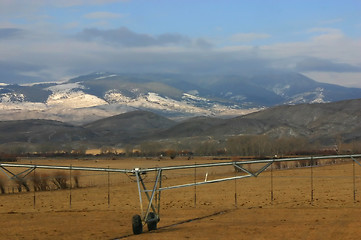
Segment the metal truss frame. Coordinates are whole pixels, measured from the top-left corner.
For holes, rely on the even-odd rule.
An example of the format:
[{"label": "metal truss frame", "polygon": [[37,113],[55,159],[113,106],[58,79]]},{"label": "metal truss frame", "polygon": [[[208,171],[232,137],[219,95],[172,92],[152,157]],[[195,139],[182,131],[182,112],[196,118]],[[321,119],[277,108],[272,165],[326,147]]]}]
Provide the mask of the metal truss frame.
[{"label": "metal truss frame", "polygon": [[[188,187],[221,182],[252,177],[258,177],[263,172],[269,168],[273,163],[278,162],[303,161],[310,161],[310,166],[314,165],[314,160],[329,159],[341,159],[350,158],[361,167],[361,163],[355,158],[361,158],[361,154],[357,154],[353,155],[343,155],[321,156],[310,157],[290,158],[279,158],[259,160],[241,161],[201,164],[187,165],[163,167],[151,168],[144,169],[136,168],[132,171],[133,176],[136,176],[140,204],[141,216],[137,215],[142,221],[143,225],[148,225],[148,229],[151,230],[150,223],[159,222],[160,218],[159,216],[160,208],[161,191],[179,188]],[[240,170],[237,176],[207,180],[207,178],[203,181],[171,186],[162,187],[162,173],[166,171],[185,169],[216,167],[220,167],[223,166],[232,166],[236,169]],[[156,175],[152,189],[148,189],[145,185],[143,176],[151,172],[156,172]],[[257,170],[253,171],[248,170],[242,166],[248,164],[262,164]],[[138,222],[138,229],[142,229],[139,231],[135,230],[133,221],[133,232],[137,234],[141,233],[143,228]],[[142,193],[146,194],[146,199],[142,198]],[[143,206],[144,204],[148,206],[144,210]],[[152,218],[149,217],[151,214]]]}]

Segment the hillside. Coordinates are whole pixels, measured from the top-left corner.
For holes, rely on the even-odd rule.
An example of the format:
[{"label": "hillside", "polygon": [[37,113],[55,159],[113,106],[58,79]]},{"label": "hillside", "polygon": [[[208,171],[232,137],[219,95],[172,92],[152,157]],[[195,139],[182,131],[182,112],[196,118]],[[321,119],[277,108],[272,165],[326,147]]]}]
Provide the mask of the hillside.
[{"label": "hillside", "polygon": [[155,114],[151,112],[141,111],[135,111],[103,119],[84,125],[84,128],[89,130],[96,134],[96,139],[93,139],[93,141],[106,143],[111,144],[122,143],[126,142],[128,143],[136,141],[140,141],[143,139],[149,138],[153,133],[169,128],[175,124],[175,122],[159,115]]},{"label": "hillside", "polygon": [[57,121],[47,120],[33,119],[31,120],[7,121],[0,121],[0,144],[7,143],[14,143],[18,142],[27,143],[54,143],[63,144],[80,141],[86,141],[90,139],[94,139],[95,135],[93,132],[86,129],[82,127],[75,126]]},{"label": "hillside", "polygon": [[196,117],[184,121],[173,126],[157,134],[154,138],[171,138],[184,137],[203,136],[208,133],[211,129],[222,124],[222,123],[226,123],[229,122],[225,119],[214,118],[206,117]]},{"label": "hillside", "polygon": [[266,108],[285,104],[322,103],[361,98],[361,88],[348,88],[330,84],[319,83],[299,73],[280,71],[261,71],[254,73],[231,75],[217,75],[167,74],[121,74],[101,72],[76,77],[64,82],[38,83],[24,85],[10,84],[2,84],[0,91],[0,120],[20,120],[38,118],[66,122],[77,125],[83,125],[104,118],[136,110],[151,111],[174,120],[178,120],[201,116],[217,118],[228,118],[248,114]]},{"label": "hillside", "polygon": [[[252,135],[256,135],[265,134],[277,138],[284,136],[288,137],[292,136],[299,137],[304,137],[309,139],[318,140],[324,143],[334,143],[339,137],[345,141],[361,140],[361,99],[357,99],[330,103],[301,104],[297,105],[285,105],[267,109],[254,113],[225,120],[220,120],[214,124],[214,120],[206,118],[201,121],[198,119],[188,121],[172,127],[173,131],[168,130],[162,133],[162,137],[169,138],[175,130],[182,133],[180,136],[193,136],[192,132],[197,128],[197,135],[202,136],[211,136],[220,139],[230,136],[247,134]],[[188,126],[191,126],[190,131]]]},{"label": "hillside", "polygon": [[303,104],[291,106],[280,106],[244,116],[238,118],[242,119],[244,118],[248,119],[265,121],[271,124],[280,124],[294,130],[299,135],[317,139],[322,139],[327,142],[327,139],[341,137],[349,141],[355,139],[360,139],[361,133],[360,129],[361,119],[361,99],[354,99],[356,100],[339,101],[341,102],[318,104]]},{"label": "hillside", "polygon": [[227,119],[204,117],[191,118],[181,122],[177,122],[148,111],[134,111],[98,120],[82,126],[76,126],[57,121],[45,120],[0,121],[0,144],[20,143],[31,144],[54,144],[59,147],[72,145],[73,146],[123,146],[127,144],[138,144],[144,142],[171,142],[178,144],[183,140],[189,143],[191,137],[196,144],[198,139],[213,139],[219,141],[224,141],[230,137],[242,135],[267,135],[276,139],[282,137],[303,137],[312,141],[319,141],[325,144],[334,144],[340,140],[347,142],[361,139],[361,99],[357,99],[330,103],[304,104],[278,106],[254,113]]}]

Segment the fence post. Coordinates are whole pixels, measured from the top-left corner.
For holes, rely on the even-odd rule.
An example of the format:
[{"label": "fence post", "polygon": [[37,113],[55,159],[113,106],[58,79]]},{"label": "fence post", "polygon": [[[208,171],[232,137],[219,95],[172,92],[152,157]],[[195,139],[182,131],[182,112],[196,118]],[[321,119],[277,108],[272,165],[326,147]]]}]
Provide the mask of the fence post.
[{"label": "fence post", "polygon": [[110,178],[109,165],[108,167],[108,185],[107,183],[108,187],[108,209],[110,206]]},{"label": "fence post", "polygon": [[33,188],[34,192],[33,197],[33,206],[35,210],[36,206],[36,192],[35,194],[36,190],[36,185],[35,187],[36,183],[35,185],[36,177],[36,170],[34,167],[33,176]]},{"label": "fence post", "polygon": [[353,195],[354,203],[356,203],[356,183],[355,168],[355,161],[353,160],[352,159],[353,163]]},{"label": "fence post", "polygon": [[[194,186],[194,207],[196,207],[197,203],[196,205],[197,199],[197,189],[196,184]],[[197,180],[196,176],[197,172],[197,168],[195,166],[194,171],[194,183],[196,183]],[[195,160],[194,165],[196,165],[196,161]]]},{"label": "fence post", "polygon": [[69,176],[69,206],[71,209],[72,205],[72,165],[70,165]]},{"label": "fence post", "polygon": [[[235,191],[234,195],[235,207],[235,208],[239,207],[237,205],[237,180],[235,177],[234,181],[234,185]],[[237,172],[235,168],[234,169],[234,174],[235,172],[234,176],[236,177],[237,176]]]},{"label": "fence post", "polygon": [[273,186],[273,164],[271,164],[271,166],[269,167],[271,167],[270,171],[271,183],[271,204],[273,204],[274,197]]},{"label": "fence post", "polygon": [[311,205],[313,205],[314,197],[314,192],[313,177],[313,158],[312,156],[310,160],[311,176]]}]

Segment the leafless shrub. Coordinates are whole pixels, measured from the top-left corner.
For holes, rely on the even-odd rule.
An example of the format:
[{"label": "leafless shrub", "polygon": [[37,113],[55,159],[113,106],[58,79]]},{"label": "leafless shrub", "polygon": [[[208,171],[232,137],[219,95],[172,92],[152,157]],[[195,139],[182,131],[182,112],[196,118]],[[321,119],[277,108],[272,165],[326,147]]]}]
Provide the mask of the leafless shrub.
[{"label": "leafless shrub", "polygon": [[235,166],[234,165],[235,172],[243,172],[241,169]]},{"label": "leafless shrub", "polygon": [[273,165],[274,165],[274,169],[280,169],[281,167],[281,162],[274,162]]},{"label": "leafless shrub", "polygon": [[15,182],[16,182],[18,190],[18,192],[22,192],[22,188],[23,186],[28,193],[30,190],[30,188],[28,184],[26,179],[22,178],[16,178]]},{"label": "leafless shrub", "polygon": [[79,171],[74,171],[73,174],[74,186],[75,188],[79,188],[80,186],[79,182],[80,176],[81,175]]},{"label": "leafless shrub", "polygon": [[310,161],[304,160],[299,160],[298,163],[299,168],[300,167],[304,167],[308,166],[309,162]]},{"label": "leafless shrub", "polygon": [[310,164],[310,165],[314,166],[318,166],[319,164],[319,160],[317,159],[313,159]]},{"label": "leafless shrub", "polygon": [[281,165],[281,169],[288,169],[289,167],[287,162],[282,162]]},{"label": "leafless shrub", "polygon": [[34,175],[34,178],[33,176],[32,181],[34,188],[35,191],[45,191],[50,190],[49,181],[49,175],[45,174],[36,174],[38,175]]},{"label": "leafless shrub", "polygon": [[0,188],[1,194],[5,194],[5,191],[6,179],[1,176],[0,177]]},{"label": "leafless shrub", "polygon": [[58,190],[59,189],[67,189],[68,187],[67,182],[67,178],[68,178],[66,173],[62,171],[58,171],[56,172],[55,172],[52,179],[51,180]]}]

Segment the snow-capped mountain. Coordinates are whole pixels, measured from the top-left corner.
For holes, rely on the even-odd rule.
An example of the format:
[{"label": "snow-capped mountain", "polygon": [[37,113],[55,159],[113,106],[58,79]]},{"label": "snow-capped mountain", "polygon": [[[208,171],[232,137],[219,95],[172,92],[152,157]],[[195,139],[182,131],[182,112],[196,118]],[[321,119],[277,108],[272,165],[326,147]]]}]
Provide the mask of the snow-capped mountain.
[{"label": "snow-capped mountain", "polygon": [[0,120],[15,120],[35,118],[56,120],[80,124],[134,110],[147,110],[159,113],[168,117],[179,118],[198,116],[214,116],[218,117],[243,115],[270,106],[285,104],[333,102],[346,99],[361,98],[361,89],[353,88],[347,88],[335,85],[318,83],[302,75],[295,73],[272,72],[266,75],[242,76],[199,76],[168,74],[133,75],[109,73],[95,73],[77,77],[61,83],[42,83],[23,85],[16,85],[0,84]]}]

